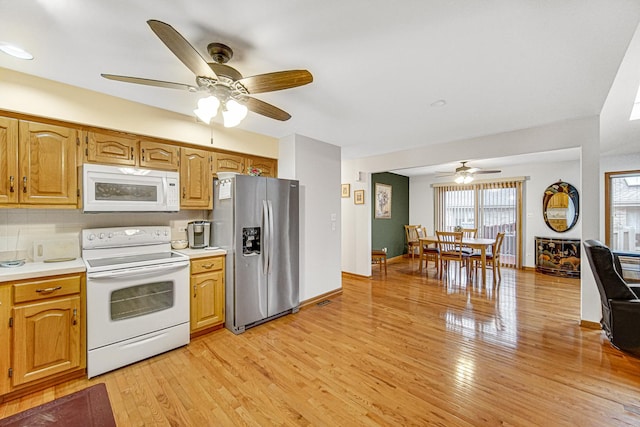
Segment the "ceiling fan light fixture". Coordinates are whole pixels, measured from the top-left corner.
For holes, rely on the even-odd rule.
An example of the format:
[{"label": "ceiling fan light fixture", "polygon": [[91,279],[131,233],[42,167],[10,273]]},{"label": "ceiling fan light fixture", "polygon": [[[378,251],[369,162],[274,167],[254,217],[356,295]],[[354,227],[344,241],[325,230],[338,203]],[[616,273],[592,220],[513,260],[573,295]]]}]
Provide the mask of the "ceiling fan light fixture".
[{"label": "ceiling fan light fixture", "polygon": [[246,117],[248,110],[246,106],[241,104],[233,99],[229,99],[223,106],[222,113],[225,127],[232,127],[236,126]]},{"label": "ceiling fan light fixture", "polygon": [[470,183],[474,180],[474,176],[471,174],[466,172],[462,172],[457,175],[454,181],[458,184],[466,184]]},{"label": "ceiling fan light fixture", "polygon": [[211,119],[217,115],[218,109],[220,105],[220,101],[214,96],[208,96],[210,97],[203,98],[198,101],[198,108],[193,111],[199,119],[208,124],[210,123]]}]

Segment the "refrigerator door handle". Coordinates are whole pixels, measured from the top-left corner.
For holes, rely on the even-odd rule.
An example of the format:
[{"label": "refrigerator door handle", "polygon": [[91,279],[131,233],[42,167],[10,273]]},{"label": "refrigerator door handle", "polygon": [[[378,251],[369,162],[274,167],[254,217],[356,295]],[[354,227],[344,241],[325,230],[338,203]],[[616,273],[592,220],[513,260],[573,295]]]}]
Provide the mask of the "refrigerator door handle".
[{"label": "refrigerator door handle", "polygon": [[264,275],[268,274],[269,260],[270,253],[269,252],[270,233],[269,224],[269,212],[267,202],[266,200],[263,200],[263,231],[264,229],[263,238],[263,243],[262,247],[263,257],[263,273]]},{"label": "refrigerator door handle", "polygon": [[273,238],[274,234],[274,221],[273,217],[274,217],[272,204],[271,200],[268,200],[269,220],[269,236],[270,236],[268,244],[269,244],[269,265],[268,272],[271,273],[271,255],[274,251],[274,243],[275,239]]}]

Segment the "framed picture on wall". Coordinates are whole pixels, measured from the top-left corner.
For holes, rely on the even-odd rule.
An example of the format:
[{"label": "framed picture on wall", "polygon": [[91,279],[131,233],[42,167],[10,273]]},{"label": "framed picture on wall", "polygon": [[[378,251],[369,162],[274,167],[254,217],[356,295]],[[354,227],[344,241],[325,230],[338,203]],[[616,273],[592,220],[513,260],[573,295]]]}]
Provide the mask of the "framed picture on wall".
[{"label": "framed picture on wall", "polygon": [[364,190],[355,190],[354,193],[354,204],[363,204],[365,203],[364,198]]},{"label": "framed picture on wall", "polygon": [[392,187],[393,186],[384,184],[376,183],[375,186],[375,219],[391,219]]},{"label": "framed picture on wall", "polygon": [[349,198],[350,196],[350,184],[342,184],[341,187],[341,197],[344,198]]}]

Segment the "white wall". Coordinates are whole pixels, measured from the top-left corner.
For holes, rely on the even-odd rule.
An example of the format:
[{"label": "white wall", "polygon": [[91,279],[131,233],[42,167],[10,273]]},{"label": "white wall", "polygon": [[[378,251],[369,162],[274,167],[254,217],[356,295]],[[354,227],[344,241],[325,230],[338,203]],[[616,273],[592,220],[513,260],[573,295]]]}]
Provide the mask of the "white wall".
[{"label": "white wall", "polygon": [[332,291],[341,288],[341,271],[340,267],[341,253],[340,245],[341,227],[340,188],[340,169],[341,151],[339,147],[299,135],[294,135],[281,139],[279,148],[283,165],[281,170],[279,162],[279,177],[297,179],[300,183],[300,231],[301,235],[300,266],[300,300],[305,301]]},{"label": "white wall", "polygon": [[195,118],[136,103],[119,98],[45,79],[0,68],[0,109],[82,124],[166,139],[274,158],[278,158],[278,141],[274,138],[241,130],[236,128],[226,128],[215,125],[211,127],[202,123],[196,122]]},{"label": "white wall", "polygon": [[[368,173],[383,172],[389,170],[440,164],[469,159],[495,158],[514,155],[571,148],[579,148],[581,153],[580,179],[573,183],[577,188],[598,188],[598,157],[600,133],[598,116],[594,116],[537,127],[470,139],[439,144],[367,158],[345,161],[342,169],[343,183],[351,183],[354,187],[356,172],[361,171]],[[348,254],[343,258],[342,267],[345,272],[368,276],[371,270],[370,264],[371,220],[370,209],[362,209],[347,203],[343,203],[343,218],[358,227],[367,227],[368,231],[363,235],[362,230],[356,230],[343,239],[342,248],[344,254]],[[583,191],[581,195],[581,213],[577,231],[581,237],[599,235],[600,212],[598,191]],[[596,322],[601,318],[599,299],[596,286],[589,268],[583,268],[581,278],[581,319]],[[566,175],[561,177],[565,180],[573,179]],[[560,177],[553,173],[552,181]]]},{"label": "white wall", "polygon": [[[523,233],[524,237],[523,246],[523,266],[535,267],[534,240],[536,236],[559,238],[580,238],[580,216],[578,222],[574,228],[564,233],[559,233],[550,229],[544,221],[542,209],[542,200],[544,191],[547,187],[560,179],[569,183],[578,189],[579,194],[582,194],[580,183],[580,164],[578,160],[570,162],[562,162],[538,164],[529,164],[513,166],[501,166],[502,174],[491,174],[491,178],[503,178],[521,176],[525,176],[526,180],[523,184]],[[443,182],[444,180],[431,176],[410,177],[410,223],[426,226],[429,233],[433,233],[435,225],[434,220],[434,193],[432,183]]]}]

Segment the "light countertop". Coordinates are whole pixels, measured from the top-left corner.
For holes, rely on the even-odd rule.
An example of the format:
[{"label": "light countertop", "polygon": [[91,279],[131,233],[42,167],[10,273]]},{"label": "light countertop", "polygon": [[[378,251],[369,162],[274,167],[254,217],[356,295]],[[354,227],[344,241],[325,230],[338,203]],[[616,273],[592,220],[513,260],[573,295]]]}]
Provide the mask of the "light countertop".
[{"label": "light countertop", "polygon": [[83,272],[86,270],[85,265],[81,257],[74,260],[61,262],[53,262],[49,263],[39,262],[26,262],[24,265],[17,267],[4,268],[0,267],[0,283],[25,279],[29,279],[55,275]]},{"label": "light countertop", "polygon": [[226,255],[226,250],[220,249],[196,249],[186,248],[184,249],[175,250],[175,251],[183,254],[188,256],[192,259],[208,257]]},{"label": "light countertop", "polygon": [[[82,272],[86,272],[86,267],[81,257],[74,260],[61,262],[52,262],[48,263],[42,262],[27,262],[23,265],[18,267],[0,267],[0,283],[26,279]],[[176,250],[192,259],[216,256],[226,255],[226,251],[222,249],[186,249]]]}]

